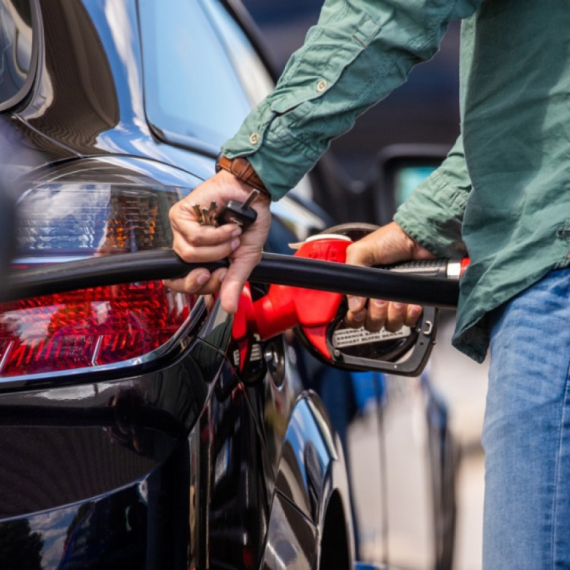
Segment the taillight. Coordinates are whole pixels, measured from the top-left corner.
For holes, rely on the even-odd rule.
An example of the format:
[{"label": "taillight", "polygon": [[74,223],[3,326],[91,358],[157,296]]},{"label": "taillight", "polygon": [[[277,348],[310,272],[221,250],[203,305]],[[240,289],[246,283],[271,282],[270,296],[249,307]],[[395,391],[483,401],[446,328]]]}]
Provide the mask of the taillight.
[{"label": "taillight", "polygon": [[170,292],[159,282],[141,283],[95,288],[58,295],[51,295],[3,305],[0,315],[0,375],[6,377],[92,367],[127,361],[150,353],[173,338],[188,317],[193,304],[190,298]]},{"label": "taillight", "polygon": [[[51,295],[0,305],[0,377],[9,377],[76,370],[126,362],[136,363],[177,336],[188,319],[198,297],[175,293],[164,287],[159,280],[106,287],[99,287],[57,295]],[[96,255],[155,248],[170,245],[171,239],[168,210],[181,196],[171,189],[94,184],[51,184],[38,187],[26,194],[20,205],[19,264],[51,263]]]},{"label": "taillight", "polygon": [[19,215],[17,236],[22,257],[32,256],[41,261],[51,255],[84,256],[152,249],[171,245],[171,235],[168,217],[169,208],[181,197],[176,190],[122,185],[100,184],[67,184],[42,185],[28,192],[18,204]]}]

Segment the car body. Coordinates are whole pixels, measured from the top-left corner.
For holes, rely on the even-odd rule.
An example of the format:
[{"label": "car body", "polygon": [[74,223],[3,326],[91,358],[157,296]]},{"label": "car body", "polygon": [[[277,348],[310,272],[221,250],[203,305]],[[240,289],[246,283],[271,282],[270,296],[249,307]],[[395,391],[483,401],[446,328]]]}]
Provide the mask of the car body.
[{"label": "car body", "polygon": [[[179,295],[169,291],[158,281],[86,290],[2,305],[0,321],[0,568],[80,569],[277,568],[351,568],[355,557],[347,472],[342,448],[321,399],[309,389],[307,357],[289,333],[262,344],[250,333],[239,346],[233,339],[232,320],[214,296]],[[167,4],[149,0],[1,0],[3,76],[0,105],[3,122],[2,182],[18,196],[18,251],[14,270],[121,252],[170,246],[169,207],[213,173],[218,147],[272,83],[238,5],[216,0],[170,0]],[[267,248],[282,253],[287,244],[327,228],[326,215],[311,203],[312,187],[331,176],[323,165],[277,206]],[[434,441],[441,439],[441,412]],[[253,295],[265,293],[252,285]],[[430,481],[441,480],[439,470]]]}]

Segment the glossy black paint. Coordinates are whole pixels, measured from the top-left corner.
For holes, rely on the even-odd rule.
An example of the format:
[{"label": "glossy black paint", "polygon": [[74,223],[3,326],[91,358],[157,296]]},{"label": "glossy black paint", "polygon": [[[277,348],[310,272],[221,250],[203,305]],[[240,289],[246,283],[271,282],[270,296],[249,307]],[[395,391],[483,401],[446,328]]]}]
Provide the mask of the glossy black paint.
[{"label": "glossy black paint", "polygon": [[[0,545],[0,567],[7,570],[27,567],[47,569],[112,568],[274,568],[276,562],[297,568],[313,568],[318,563],[324,515],[329,495],[348,493],[333,465],[339,463],[323,408],[312,403],[315,396],[303,391],[303,382],[291,359],[294,347],[276,338],[261,362],[243,378],[238,377],[232,362],[231,320],[214,301],[207,299],[200,316],[173,348],[141,369],[120,366],[104,370],[79,371],[68,377],[51,375],[0,383]],[[83,182],[175,187],[184,195],[213,172],[214,158],[207,145],[186,147],[164,143],[146,121],[137,4],[134,0],[93,1],[33,0],[38,19],[38,61],[32,89],[9,113],[8,137],[23,144],[10,146],[21,166],[16,174],[18,193],[22,194],[33,184]],[[280,235],[296,241],[289,226],[278,225]],[[305,434],[297,417],[314,426]],[[24,146],[33,161],[19,151]]]},{"label": "glossy black paint", "polygon": [[[163,524],[173,522],[170,515],[156,520],[148,514],[154,511],[176,514],[184,505],[177,493],[187,491],[188,465],[181,464],[186,434],[195,425],[208,397],[209,385],[220,373],[224,358],[215,350],[198,341],[183,360],[156,373],[114,381],[1,395],[2,423],[0,430],[0,447],[6,460],[0,469],[0,488],[3,519],[27,520],[31,531],[39,533],[44,543],[41,568],[62,567],[123,567],[135,552],[142,565],[126,567],[145,567],[147,541],[160,542]],[[189,517],[184,510],[175,517],[179,522]],[[3,567],[12,568],[10,559],[4,559]],[[4,525],[0,523],[0,537],[4,532]],[[161,556],[173,547],[169,544]]]}]

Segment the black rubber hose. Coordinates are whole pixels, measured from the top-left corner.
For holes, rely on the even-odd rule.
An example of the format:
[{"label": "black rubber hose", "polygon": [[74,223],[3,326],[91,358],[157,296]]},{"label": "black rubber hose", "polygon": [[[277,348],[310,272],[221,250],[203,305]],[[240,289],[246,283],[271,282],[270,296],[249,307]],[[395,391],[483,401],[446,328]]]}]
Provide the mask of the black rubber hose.
[{"label": "black rubber hose", "polygon": [[[459,290],[457,281],[399,273],[383,269],[359,267],[277,254],[264,254],[261,261],[254,269],[250,277],[252,282],[293,286],[359,296],[448,308],[456,308]],[[42,295],[61,293],[74,290],[132,282],[182,277],[195,268],[204,267],[211,271],[229,265],[227,260],[201,264],[185,263],[170,249],[157,250],[97,257],[66,263],[43,266],[39,268],[14,271],[7,280],[4,301],[12,301]]]}]

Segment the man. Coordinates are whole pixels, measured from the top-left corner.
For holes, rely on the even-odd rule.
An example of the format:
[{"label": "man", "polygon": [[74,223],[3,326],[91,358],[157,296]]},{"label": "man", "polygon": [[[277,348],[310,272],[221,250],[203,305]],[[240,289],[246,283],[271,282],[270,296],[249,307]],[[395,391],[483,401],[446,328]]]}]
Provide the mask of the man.
[{"label": "man", "polygon": [[[434,55],[449,21],[463,18],[461,76],[462,136],[439,170],[420,186],[397,212],[394,221],[349,248],[348,262],[367,265],[436,256],[457,257],[468,253],[473,261],[463,279],[454,345],[480,362],[491,345],[491,369],[484,433],[486,476],[483,561],[485,569],[570,568],[570,246],[570,0],[326,0],[318,25],[309,32],[304,46],[291,58],[274,92],[249,115],[237,135],[225,144],[223,169],[171,210],[175,250],[187,261],[204,261],[230,256],[232,265],[211,275],[200,268],[172,286],[203,293],[220,289],[224,309],[235,312],[240,290],[260,255],[269,225],[269,199],[285,195],[326,149],[331,139],[351,127],[356,116],[402,83],[413,65]],[[190,204],[243,199],[252,189],[245,181],[265,187],[269,193],[257,201],[258,221],[241,236],[237,227],[199,227]],[[393,303],[350,298],[347,321],[355,326],[395,328],[418,319],[420,308]]]}]

